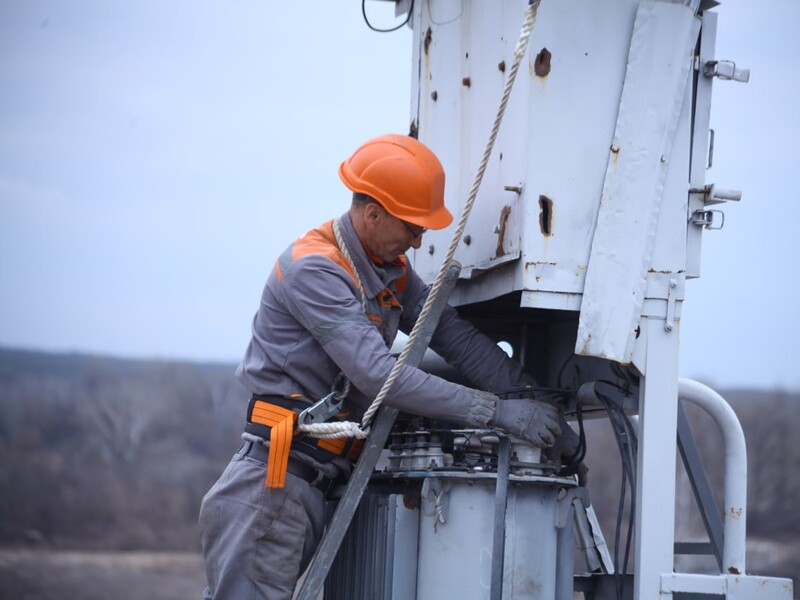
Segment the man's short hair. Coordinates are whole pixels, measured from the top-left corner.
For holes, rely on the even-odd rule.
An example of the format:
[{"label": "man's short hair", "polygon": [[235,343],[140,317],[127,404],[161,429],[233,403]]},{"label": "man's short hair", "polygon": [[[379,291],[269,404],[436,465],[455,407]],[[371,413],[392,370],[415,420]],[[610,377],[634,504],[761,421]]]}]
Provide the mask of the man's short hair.
[{"label": "man's short hair", "polygon": [[352,200],[354,205],[355,204],[363,207],[370,203],[378,204],[379,206],[383,206],[377,200],[370,196],[364,193],[354,192]]}]

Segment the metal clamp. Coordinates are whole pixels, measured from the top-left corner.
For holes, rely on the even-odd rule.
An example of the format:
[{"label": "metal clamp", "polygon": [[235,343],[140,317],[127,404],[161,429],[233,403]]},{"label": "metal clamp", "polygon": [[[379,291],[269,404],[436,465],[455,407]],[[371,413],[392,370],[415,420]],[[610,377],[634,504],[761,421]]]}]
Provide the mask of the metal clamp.
[{"label": "metal clamp", "polygon": [[[709,209],[705,210],[698,210],[693,213],[689,221],[694,225],[703,227],[712,230],[718,230],[723,228],[725,215],[721,210],[715,209]],[[719,224],[715,224],[714,214],[720,214]]]},{"label": "metal clamp", "polygon": [[716,77],[722,80],[731,80],[745,83],[749,81],[750,69],[738,69],[734,61],[726,60],[720,61],[708,61],[703,64],[703,74],[707,77]]}]

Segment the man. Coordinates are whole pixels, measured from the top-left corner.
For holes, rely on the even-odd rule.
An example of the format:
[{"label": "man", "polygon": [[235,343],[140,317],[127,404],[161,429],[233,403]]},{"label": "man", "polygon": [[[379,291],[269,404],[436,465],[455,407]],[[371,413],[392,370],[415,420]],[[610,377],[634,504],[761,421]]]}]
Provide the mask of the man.
[{"label": "man", "polygon": [[[336,221],[330,221],[297,240],[279,257],[268,279],[252,327],[252,338],[236,376],[252,395],[243,446],[203,500],[200,517],[208,583],[206,598],[289,600],[322,535],[324,524],[324,489],[356,454],[351,440],[319,440],[296,432],[296,415],[345,381],[347,419],[356,421],[380,391],[396,360],[388,351],[398,331],[410,332],[429,290],[407,262],[405,251],[419,248],[425,230],[447,227],[453,218],[444,205],[444,173],[438,158],[417,139],[391,134],[368,140],[340,165],[339,176],[354,195],[350,209]],[[405,365],[384,403],[404,411],[476,428],[497,427],[541,447],[552,446],[565,427],[558,445],[574,449],[575,436],[551,403],[531,400],[500,400],[488,390],[506,390],[532,386],[536,383],[490,339],[458,317],[449,306],[442,316],[430,346],[483,390],[469,389]]]}]

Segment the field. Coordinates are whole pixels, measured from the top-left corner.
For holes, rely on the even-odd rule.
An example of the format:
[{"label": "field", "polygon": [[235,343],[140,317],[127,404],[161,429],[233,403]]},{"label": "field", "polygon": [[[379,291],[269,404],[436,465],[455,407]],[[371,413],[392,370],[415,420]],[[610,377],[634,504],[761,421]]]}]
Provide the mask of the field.
[{"label": "field", "polygon": [[175,552],[89,552],[1,549],[0,556],[0,598],[4,600],[54,600],[58,599],[85,600],[174,600],[201,599],[205,582],[202,560],[200,554]]}]

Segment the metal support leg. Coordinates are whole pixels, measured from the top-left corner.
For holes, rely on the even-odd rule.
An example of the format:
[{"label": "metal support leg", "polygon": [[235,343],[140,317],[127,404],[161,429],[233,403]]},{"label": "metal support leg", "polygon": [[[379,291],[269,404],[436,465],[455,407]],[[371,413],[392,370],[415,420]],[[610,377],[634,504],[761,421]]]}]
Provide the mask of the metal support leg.
[{"label": "metal support leg", "polygon": [[661,575],[673,572],[674,544],[674,504],[675,492],[678,383],[678,340],[679,324],[671,331],[665,331],[663,318],[647,318],[642,320],[642,328],[646,328],[646,363],[640,389],[640,430],[637,472],[637,502],[635,520],[635,540],[636,550],[634,596],[636,600],[650,600],[671,598],[671,593],[662,592]]}]

